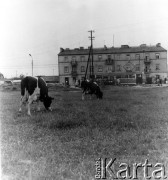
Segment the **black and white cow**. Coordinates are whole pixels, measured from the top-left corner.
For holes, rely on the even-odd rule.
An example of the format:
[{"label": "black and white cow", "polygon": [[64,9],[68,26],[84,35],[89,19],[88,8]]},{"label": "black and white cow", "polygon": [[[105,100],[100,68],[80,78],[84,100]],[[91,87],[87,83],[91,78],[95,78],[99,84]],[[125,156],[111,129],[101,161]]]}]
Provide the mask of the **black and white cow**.
[{"label": "black and white cow", "polygon": [[86,80],[85,80],[81,82],[81,87],[83,91],[82,94],[82,100],[84,100],[84,96],[87,94],[91,94],[89,95],[95,94],[98,99],[102,99],[103,97],[103,93],[100,89],[99,85],[95,82]]},{"label": "black and white cow", "polygon": [[43,78],[39,77],[34,77],[28,76],[24,78],[23,78],[21,82],[21,99],[19,111],[20,113],[22,110],[22,104],[28,102],[28,115],[30,115],[31,117],[30,106],[34,100],[35,101],[36,101],[38,105],[38,111],[40,110],[39,105],[39,101],[43,102],[44,105],[46,109],[51,111],[52,110],[50,106],[54,98],[48,96],[48,88],[46,83]]}]

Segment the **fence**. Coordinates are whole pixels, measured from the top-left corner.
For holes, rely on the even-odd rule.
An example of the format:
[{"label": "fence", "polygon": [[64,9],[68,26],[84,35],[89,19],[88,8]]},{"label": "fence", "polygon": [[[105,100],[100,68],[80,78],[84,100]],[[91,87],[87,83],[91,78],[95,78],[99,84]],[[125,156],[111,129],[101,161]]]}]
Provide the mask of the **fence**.
[{"label": "fence", "polygon": [[136,84],[136,79],[134,78],[120,78],[120,84],[134,84],[132,85]]}]

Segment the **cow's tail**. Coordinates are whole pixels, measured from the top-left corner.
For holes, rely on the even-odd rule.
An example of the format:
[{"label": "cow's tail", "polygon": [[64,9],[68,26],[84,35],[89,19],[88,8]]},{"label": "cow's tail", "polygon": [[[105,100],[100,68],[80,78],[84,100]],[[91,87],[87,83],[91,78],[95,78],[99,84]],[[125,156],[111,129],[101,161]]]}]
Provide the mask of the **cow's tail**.
[{"label": "cow's tail", "polygon": [[23,82],[21,82],[21,96],[24,96],[25,92],[25,88],[23,84]]}]

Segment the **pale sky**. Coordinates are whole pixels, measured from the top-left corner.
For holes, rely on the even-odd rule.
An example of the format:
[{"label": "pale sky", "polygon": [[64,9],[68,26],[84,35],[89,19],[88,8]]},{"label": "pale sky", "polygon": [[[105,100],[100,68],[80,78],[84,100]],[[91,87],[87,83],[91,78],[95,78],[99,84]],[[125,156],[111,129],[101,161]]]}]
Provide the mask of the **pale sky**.
[{"label": "pale sky", "polygon": [[93,43],[93,47],[103,47],[105,44],[108,48],[113,46],[113,34],[114,36],[114,46],[119,47],[122,45],[127,44],[131,46],[137,46],[141,44],[154,45],[161,43],[162,47],[168,50],[168,0],[0,0],[0,72],[3,73],[5,77],[10,78],[20,74],[31,75],[31,63],[32,59],[28,54],[32,54],[34,65],[34,75],[58,75],[58,55],[60,47],[73,49],[82,46],[86,48],[90,45],[90,41],[88,38],[90,35],[88,31],[93,30],[95,31],[94,35],[95,39]]}]

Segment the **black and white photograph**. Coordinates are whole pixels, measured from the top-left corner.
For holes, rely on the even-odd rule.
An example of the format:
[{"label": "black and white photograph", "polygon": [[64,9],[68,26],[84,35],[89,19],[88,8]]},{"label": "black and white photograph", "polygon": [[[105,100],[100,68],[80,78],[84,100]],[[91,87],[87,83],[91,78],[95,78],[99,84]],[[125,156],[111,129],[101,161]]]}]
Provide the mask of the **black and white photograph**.
[{"label": "black and white photograph", "polygon": [[0,164],[0,180],[89,180],[104,179],[111,180],[116,179],[161,180],[168,179],[168,63],[167,59],[168,41],[168,0],[162,0],[0,0],[0,141]]}]

